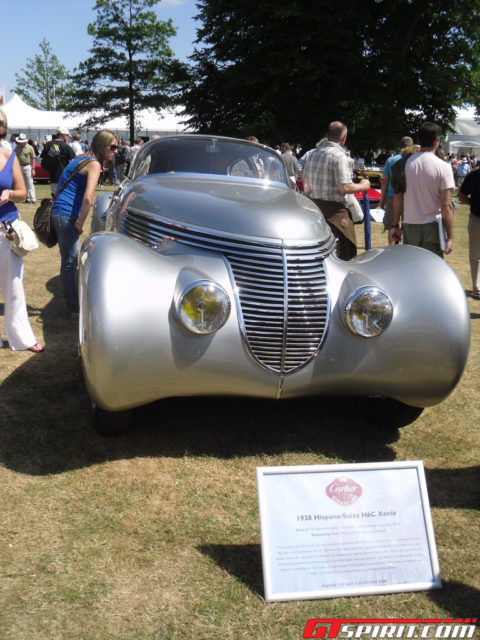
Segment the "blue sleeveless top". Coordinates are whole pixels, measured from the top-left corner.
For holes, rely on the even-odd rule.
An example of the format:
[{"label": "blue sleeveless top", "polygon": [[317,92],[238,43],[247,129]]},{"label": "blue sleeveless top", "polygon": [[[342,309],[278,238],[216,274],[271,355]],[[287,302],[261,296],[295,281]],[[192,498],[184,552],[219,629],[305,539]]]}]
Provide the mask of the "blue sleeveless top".
[{"label": "blue sleeveless top", "polygon": [[[87,177],[79,172],[73,178],[55,199],[52,209],[52,214],[65,216],[76,220],[79,216],[86,187],[87,181]],[[66,166],[60,177],[57,190],[66,182],[75,168],[87,157],[91,157],[95,159],[93,156],[82,156],[74,159]]]},{"label": "blue sleeveless top", "polygon": [[[13,184],[13,162],[16,154],[12,152],[5,165],[0,172],[0,192],[6,189],[11,189]],[[3,222],[8,221],[12,222],[18,218],[18,210],[12,201],[0,206],[0,221]]]}]

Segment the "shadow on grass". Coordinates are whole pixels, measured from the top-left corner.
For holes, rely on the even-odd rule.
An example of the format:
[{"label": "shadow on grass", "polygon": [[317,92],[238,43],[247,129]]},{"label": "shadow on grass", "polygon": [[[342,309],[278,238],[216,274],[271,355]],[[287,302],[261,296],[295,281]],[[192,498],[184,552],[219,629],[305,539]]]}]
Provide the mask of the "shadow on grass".
[{"label": "shadow on grass", "polygon": [[480,466],[452,469],[426,469],[426,478],[430,503],[431,507],[448,508],[480,509]]},{"label": "shadow on grass", "polygon": [[[43,311],[43,309],[38,307],[34,307],[31,305],[27,303],[27,311],[29,318],[31,318],[35,316],[41,316]],[[0,317],[4,318],[5,313],[5,309],[4,304],[3,302],[0,302]]]},{"label": "shadow on grass", "polygon": [[[480,601],[480,591],[473,587],[453,581],[442,581],[443,587],[441,590],[430,591],[429,595],[430,599],[440,606],[453,617],[471,618],[478,617],[478,604]],[[476,608],[472,609],[472,604],[477,604]]]},{"label": "shadow on grass", "polygon": [[[311,452],[319,456],[319,463],[327,459],[354,462],[390,461],[396,457],[391,445],[398,439],[399,429],[384,426],[399,418],[386,412],[378,427],[373,423],[370,402],[363,398],[343,397],[310,397],[278,402],[260,399],[220,397],[171,398],[137,409],[131,432],[115,439],[98,436],[92,427],[89,396],[86,391],[77,352],[77,323],[68,318],[61,294],[60,278],[56,276],[46,286],[55,296],[41,312],[46,346],[45,353],[33,356],[6,378],[2,386],[2,405],[0,431],[0,461],[8,468],[25,474],[38,475],[63,472],[111,460],[148,456],[182,457],[187,454],[223,458],[257,455],[279,455],[290,452]],[[431,506],[478,508],[479,468],[427,471]]]},{"label": "shadow on grass", "polygon": [[231,575],[238,579],[252,592],[264,598],[263,571],[261,553],[261,546],[257,544],[239,545],[217,545],[202,545],[197,548],[199,552],[213,560],[217,565]]},{"label": "shadow on grass", "polygon": [[55,296],[41,312],[44,329],[46,351],[29,359],[6,378],[2,386],[2,422],[0,428],[0,460],[7,468],[27,474],[38,475],[62,472],[110,460],[147,456],[181,457],[187,454],[228,458],[241,455],[280,455],[286,452],[312,452],[326,458],[348,461],[382,461],[394,459],[394,453],[388,445],[398,439],[398,430],[375,427],[363,411],[364,398],[306,398],[279,402],[246,398],[209,397],[205,398],[171,398],[137,409],[132,430],[126,435],[115,438],[104,438],[94,431],[91,423],[90,402],[85,388],[77,351],[77,323],[67,317],[58,276],[47,282],[47,287]]},{"label": "shadow on grass", "polygon": [[[266,454],[279,455],[289,452],[312,452],[322,457],[352,461],[393,460],[394,454],[387,444],[397,439],[398,431],[381,430],[368,424],[358,416],[354,399],[340,398],[310,398],[280,402],[242,398],[227,398],[221,397],[168,399],[137,410],[135,422],[131,431],[123,436],[107,438],[98,435],[91,426],[89,400],[84,387],[78,364],[71,362],[73,369],[62,368],[57,375],[51,370],[45,374],[45,367],[36,361],[22,367],[9,377],[4,386],[9,399],[7,408],[8,418],[0,431],[0,455],[4,465],[14,470],[33,475],[55,473],[99,463],[107,460],[149,456],[181,457],[185,455],[212,456],[220,458]],[[34,391],[28,395],[28,390],[34,387]]]},{"label": "shadow on grass", "polygon": [[[252,592],[264,598],[263,573],[261,551],[261,546],[256,544],[244,545],[218,545],[202,545],[197,548],[199,552],[213,560],[222,569],[239,580]],[[463,615],[465,617],[471,617],[477,615],[476,611],[471,610],[472,603],[480,601],[480,591],[463,583],[444,581],[442,590],[433,590],[428,593],[428,597],[434,602],[443,608],[445,612],[453,616]]]}]

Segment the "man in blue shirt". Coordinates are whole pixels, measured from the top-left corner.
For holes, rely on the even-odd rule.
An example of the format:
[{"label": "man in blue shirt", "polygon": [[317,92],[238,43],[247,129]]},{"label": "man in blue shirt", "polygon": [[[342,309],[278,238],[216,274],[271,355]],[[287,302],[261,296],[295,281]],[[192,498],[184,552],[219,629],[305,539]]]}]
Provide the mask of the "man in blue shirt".
[{"label": "man in blue shirt", "polygon": [[470,173],[471,169],[470,163],[466,157],[463,157],[457,165],[457,187],[461,187],[464,180],[466,176]]},{"label": "man in blue shirt", "polygon": [[[381,185],[381,197],[380,206],[385,211],[383,220],[384,230],[388,232],[392,225],[393,201],[394,191],[391,183],[392,171],[392,166],[402,157],[400,152],[395,155],[388,158],[383,169],[383,175]],[[413,145],[412,137],[406,136],[400,140],[400,149],[404,149]]]}]

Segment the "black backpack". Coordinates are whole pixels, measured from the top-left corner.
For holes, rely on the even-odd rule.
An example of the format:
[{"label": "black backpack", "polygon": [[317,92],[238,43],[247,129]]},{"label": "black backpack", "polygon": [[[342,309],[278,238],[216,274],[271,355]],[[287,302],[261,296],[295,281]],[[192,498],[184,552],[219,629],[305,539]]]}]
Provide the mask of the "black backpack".
[{"label": "black backpack", "polygon": [[117,164],[123,164],[126,162],[126,158],[127,150],[125,146],[119,146],[116,159]]},{"label": "black backpack", "polygon": [[395,194],[404,193],[406,189],[405,166],[410,154],[406,154],[400,159],[392,165],[391,170],[391,184]]},{"label": "black backpack", "polygon": [[41,163],[42,168],[50,172],[54,169],[58,161],[60,154],[61,150],[59,144],[53,141],[48,150],[47,154],[42,158]]}]

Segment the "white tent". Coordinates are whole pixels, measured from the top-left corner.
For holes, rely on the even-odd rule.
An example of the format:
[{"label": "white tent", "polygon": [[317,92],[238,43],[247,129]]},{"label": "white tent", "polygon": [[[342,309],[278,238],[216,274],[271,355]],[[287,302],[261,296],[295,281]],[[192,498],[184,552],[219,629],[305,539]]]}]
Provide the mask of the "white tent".
[{"label": "white tent", "polygon": [[[50,135],[61,128],[66,128],[72,131],[78,130],[86,115],[76,116],[70,116],[64,112],[58,111],[43,111],[28,105],[15,93],[12,98],[1,107],[7,115],[10,133],[24,133],[29,137],[37,136],[40,140],[46,135]],[[163,135],[180,132],[187,128],[181,121],[181,108],[169,111],[163,111],[160,115],[152,109],[146,109],[135,114],[139,125],[134,134],[148,136],[156,134]],[[128,127],[126,118],[119,117],[93,128],[87,129],[83,126],[80,132],[82,136],[91,138],[93,133],[97,130],[105,128],[111,129],[123,137],[128,136]]]},{"label": "white tent", "polygon": [[449,134],[446,140],[446,150],[448,153],[453,152],[459,155],[470,153],[478,155],[480,146],[480,123],[476,122],[475,117],[475,111],[473,107],[470,109],[465,109],[457,110],[457,117],[455,121],[455,129],[453,133]]}]

